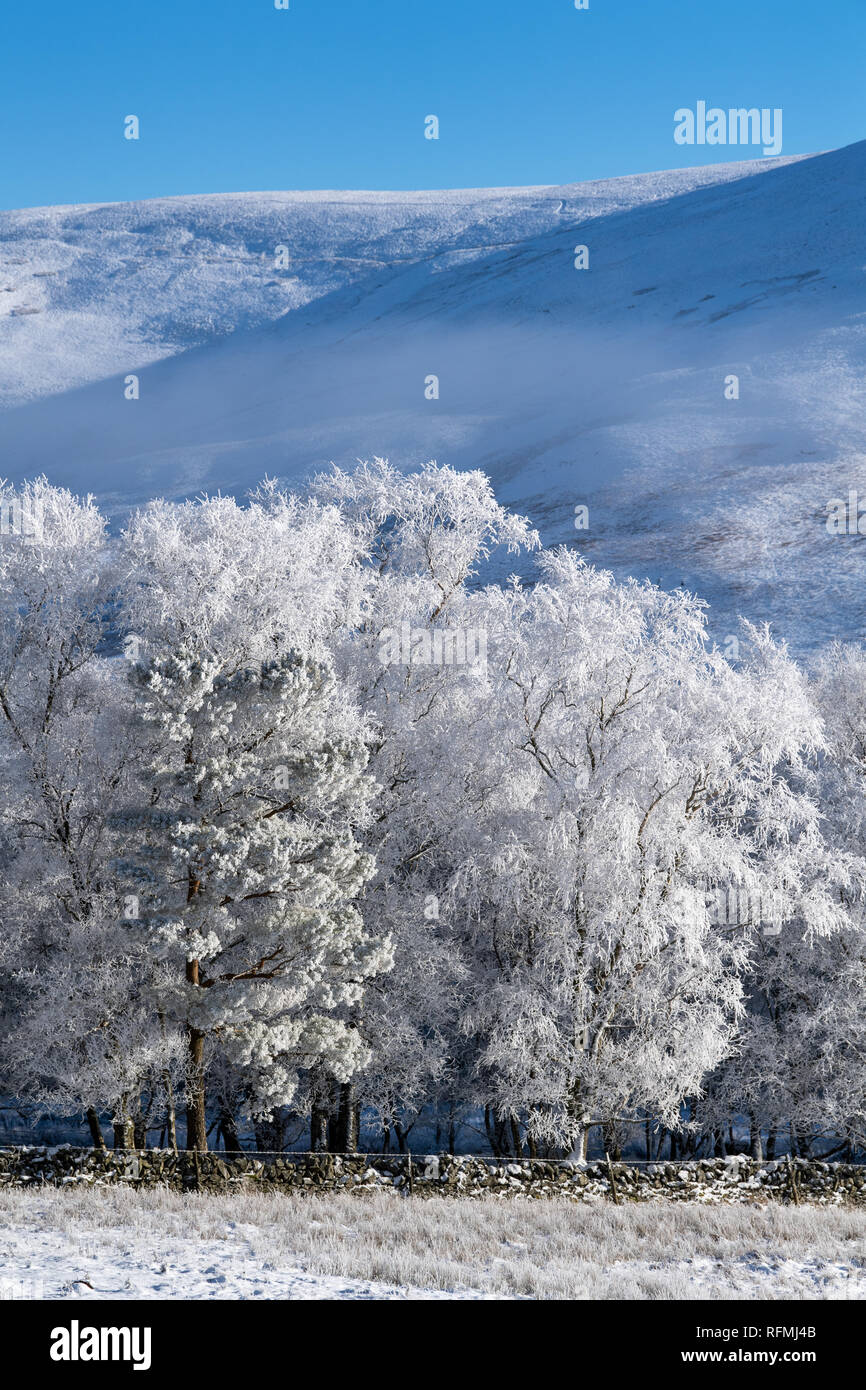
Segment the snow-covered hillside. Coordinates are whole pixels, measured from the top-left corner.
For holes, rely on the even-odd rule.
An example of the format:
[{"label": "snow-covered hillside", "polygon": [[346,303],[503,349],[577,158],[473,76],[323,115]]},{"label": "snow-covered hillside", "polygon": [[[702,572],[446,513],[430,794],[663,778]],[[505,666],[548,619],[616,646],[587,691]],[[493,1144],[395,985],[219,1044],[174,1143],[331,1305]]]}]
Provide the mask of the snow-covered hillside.
[{"label": "snow-covered hillside", "polygon": [[[737,612],[772,621],[797,646],[819,645],[836,632],[859,636],[864,576],[858,538],[827,535],[826,502],[863,482],[866,334],[866,148],[866,143],[806,159],[752,162],[560,188],[417,194],[248,194],[0,214],[0,381],[8,408],[0,417],[5,475],[16,478],[43,471],[53,480],[96,492],[113,512],[157,493],[178,496],[203,488],[242,491],[265,473],[296,479],[325,464],[378,454],[409,465],[427,458],[488,471],[502,500],[530,512],[546,542],[571,540],[597,564],[697,590],[711,600],[715,635],[731,632]],[[574,530],[575,505],[590,505],[589,530]],[[140,399],[124,399],[124,378],[139,375]],[[589,269],[575,269],[576,246],[588,247]],[[739,400],[724,395],[729,376],[739,377]]]},{"label": "snow-covered hillside", "polygon": [[732,164],[551,188],[461,190],[441,192],[280,192],[177,197],[122,204],[40,208],[0,213],[0,405],[7,407],[152,362],[238,329],[271,321],[328,293],[379,272],[423,260],[442,267],[511,246],[532,235],[773,167],[788,160],[759,160],[746,165]]}]

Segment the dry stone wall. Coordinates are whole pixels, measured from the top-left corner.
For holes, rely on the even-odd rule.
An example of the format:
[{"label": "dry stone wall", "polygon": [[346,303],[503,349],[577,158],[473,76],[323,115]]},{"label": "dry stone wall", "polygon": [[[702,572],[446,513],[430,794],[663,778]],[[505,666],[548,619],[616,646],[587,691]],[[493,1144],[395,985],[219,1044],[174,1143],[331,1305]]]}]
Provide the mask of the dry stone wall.
[{"label": "dry stone wall", "polygon": [[759,1163],[742,1157],[681,1163],[630,1164],[601,1162],[582,1165],[568,1161],[504,1161],[473,1156],[363,1155],[172,1152],[152,1149],[99,1151],[66,1147],[0,1149],[0,1186],[128,1185],[132,1187],[166,1187],[177,1191],[230,1192],[238,1188],[306,1192],[391,1190],[396,1193],[421,1197],[443,1195],[545,1198],[555,1196],[582,1202],[695,1201],[713,1204],[773,1201],[830,1205],[866,1205],[866,1166],[801,1160]]}]

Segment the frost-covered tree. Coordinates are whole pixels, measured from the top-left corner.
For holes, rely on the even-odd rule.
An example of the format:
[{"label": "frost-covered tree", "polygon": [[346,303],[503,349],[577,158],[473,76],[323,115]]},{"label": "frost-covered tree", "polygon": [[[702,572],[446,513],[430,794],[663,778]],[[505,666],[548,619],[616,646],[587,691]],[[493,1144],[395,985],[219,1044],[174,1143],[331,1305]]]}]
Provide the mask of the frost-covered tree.
[{"label": "frost-covered tree", "polygon": [[158,995],[160,1008],[183,1029],[188,1043],[188,1143],[206,1147],[205,1086],[209,1049],[215,1049],[242,1077],[250,1111],[262,1115],[293,1100],[300,1070],[322,1066],[343,1081],[367,1058],[363,1041],[343,1015],[360,999],[364,983],[391,963],[388,942],[368,933],[354,903],[374,867],[354,836],[369,820],[376,785],[366,771],[365,725],[353,700],[338,686],[321,654],[330,628],[347,617],[357,583],[354,539],[336,512],[267,493],[244,509],[224,498],[174,508],[161,504],[135,520],[126,539],[134,577],[128,608],[145,657],[134,672],[141,719],[157,732],[147,804],[131,808],[124,822],[131,848],[119,870],[132,902],[128,928],[169,971]]},{"label": "frost-covered tree", "polygon": [[381,1114],[387,1136],[395,1132],[401,1145],[421,1108],[433,1105],[452,1117],[466,1102],[465,1043],[458,1026],[468,975],[444,900],[445,888],[466,854],[466,844],[453,838],[473,752],[472,727],[483,682],[484,633],[475,630],[467,599],[487,562],[535,547],[539,540],[524,518],[512,515],[497,503],[488,479],[481,473],[460,473],[433,463],[405,474],[379,458],[348,473],[336,468],[317,481],[317,495],[338,505],[361,539],[368,587],[361,622],[346,629],[337,651],[340,675],[357,693],[373,724],[371,767],[382,789],[377,815],[366,837],[378,867],[363,902],[364,915],[394,939],[394,972],[372,984],[359,1024],[372,1046],[372,1060],[363,1079],[363,1098]]},{"label": "frost-covered tree", "polygon": [[136,769],[129,717],[132,707],[115,662],[99,654],[111,640],[111,613],[118,575],[102,518],[93,504],[39,480],[15,492],[5,488],[0,504],[11,523],[0,535],[0,748],[4,774],[0,900],[4,978],[3,1079],[28,1101],[62,1114],[86,1110],[95,1142],[102,1142],[96,1112],[109,1107],[122,1125],[142,1088],[171,1066],[172,1038],[159,1032],[141,987],[148,971],[117,927],[117,904],[110,864],[113,849],[110,816],[135,784]]},{"label": "frost-covered tree", "polygon": [[819,740],[818,724],[796,668],[763,632],[750,631],[750,661],[735,671],[706,641],[702,606],[694,599],[632,582],[621,585],[562,551],[544,558],[541,582],[531,589],[488,590],[476,600],[488,631],[488,698],[476,730],[475,795],[464,837],[476,844],[449,891],[454,913],[461,911],[477,981],[466,1024],[483,1043],[478,1065],[500,1111],[529,1108],[533,1133],[585,1153],[588,1125],[651,1110],[669,1125],[733,1044],[749,947],[747,933],[719,929],[707,907],[707,885],[737,882],[795,901],[810,930],[829,931],[837,924],[833,902],[816,889],[809,866],[820,839],[814,802],[784,771],[799,773]]},{"label": "frost-covered tree", "polygon": [[822,843],[811,847],[812,901],[831,895],[837,930],[815,929],[814,913],[805,917],[795,910],[781,930],[757,934],[743,986],[749,1006],[741,1027],[737,1051],[718,1079],[717,1111],[751,1115],[755,1150],[760,1151],[762,1128],[772,1152],[779,1131],[794,1152],[807,1150],[811,1136],[839,1134],[849,1142],[866,1143],[866,1011],[862,984],[866,976],[866,658],[860,648],[834,644],[818,662],[810,688],[822,727],[820,757],[811,778],[811,789],[820,810]]}]

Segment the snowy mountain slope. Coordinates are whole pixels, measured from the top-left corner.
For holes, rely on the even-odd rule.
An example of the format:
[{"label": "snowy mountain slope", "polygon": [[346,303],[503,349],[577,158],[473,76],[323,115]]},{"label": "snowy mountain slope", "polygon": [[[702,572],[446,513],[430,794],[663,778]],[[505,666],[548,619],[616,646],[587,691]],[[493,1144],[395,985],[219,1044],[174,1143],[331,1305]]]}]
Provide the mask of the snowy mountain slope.
[{"label": "snowy mountain slope", "polygon": [[[623,209],[788,162],[782,158],[639,176],[551,188],[461,190],[441,192],[281,192],[175,197],[123,204],[41,208],[0,213],[0,407],[15,404],[146,364],[243,327],[267,322],[376,270],[425,258],[442,265],[479,255],[568,222]],[[276,268],[277,247],[286,248]]]},{"label": "snowy mountain slope", "polygon": [[[864,437],[866,143],[796,162],[773,161],[566,189],[451,195],[379,195],[360,212],[359,196],[312,204],[275,194],[281,217],[296,216],[294,311],[285,313],[232,263],[221,301],[208,271],[178,271],[159,297],[152,258],[133,273],[141,305],[150,279],[152,314],[133,316],[141,352],[102,380],[99,355],[76,354],[83,387],[11,409],[0,418],[6,473],[15,477],[43,470],[58,481],[95,491],[115,510],[155,493],[183,495],[202,487],[242,490],[266,472],[293,479],[327,463],[379,453],[408,464],[427,458],[490,472],[501,498],[530,512],[547,542],[571,540],[597,564],[695,589],[711,600],[715,635],[731,632],[737,613],[771,621],[798,646],[820,645],[835,633],[861,634],[863,575],[859,538],[827,535],[826,502],[863,482]],[[231,199],[166,200],[155,208],[152,232],[136,210],[140,238],[181,237],[185,217],[195,241],[236,236],[254,260],[263,195],[256,209]],[[183,306],[216,314],[221,302],[235,332],[169,357],[195,340]],[[75,274],[50,289],[45,334],[68,326]],[[87,313],[124,323],[122,276],[116,288],[92,288]],[[4,215],[71,225],[134,213],[123,208]],[[143,365],[139,401],[124,400],[123,377]],[[574,531],[574,508],[590,505],[589,531]],[[589,247],[589,269],[573,267],[577,245]],[[739,400],[725,399],[729,375],[739,377]],[[318,247],[301,274],[299,247]],[[425,384],[438,377],[439,399],[426,399]]]}]

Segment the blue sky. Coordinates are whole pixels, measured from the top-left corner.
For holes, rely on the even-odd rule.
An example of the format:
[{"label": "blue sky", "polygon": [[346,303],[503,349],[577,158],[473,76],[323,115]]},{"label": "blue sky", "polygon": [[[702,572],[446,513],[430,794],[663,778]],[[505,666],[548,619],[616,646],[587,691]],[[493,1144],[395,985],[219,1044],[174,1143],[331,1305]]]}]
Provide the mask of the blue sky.
[{"label": "blue sky", "polygon": [[[866,0],[589,0],[588,11],[577,11],[570,0],[290,0],[290,10],[275,10],[273,0],[152,0],[138,6],[100,0],[28,4],[21,0],[5,9],[0,90],[0,205],[10,207],[144,198],[161,195],[288,188],[437,188],[570,182],[759,155],[755,149],[675,145],[673,111],[697,104],[783,108],[785,155],[831,148],[865,137]],[[123,119],[134,113],[142,122],[139,141],[123,139]],[[433,113],[440,119],[440,140],[424,140],[424,118]]]}]

